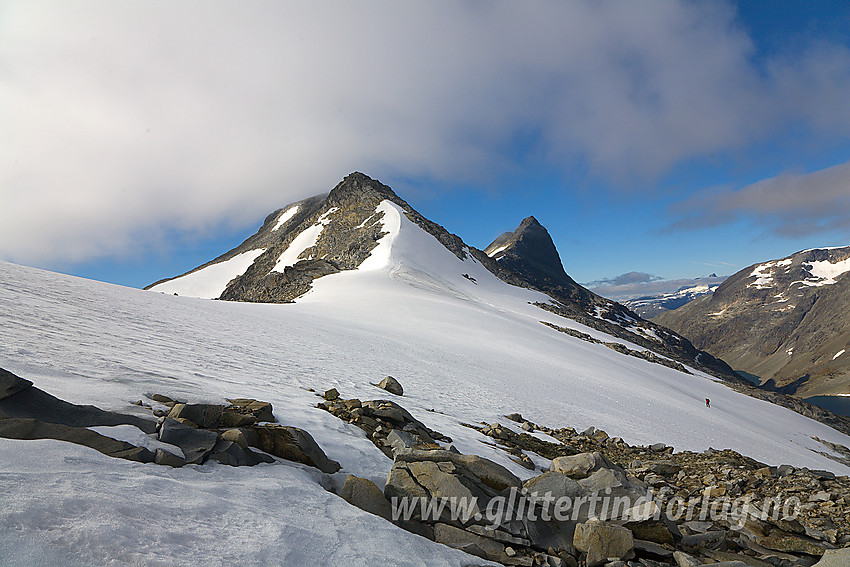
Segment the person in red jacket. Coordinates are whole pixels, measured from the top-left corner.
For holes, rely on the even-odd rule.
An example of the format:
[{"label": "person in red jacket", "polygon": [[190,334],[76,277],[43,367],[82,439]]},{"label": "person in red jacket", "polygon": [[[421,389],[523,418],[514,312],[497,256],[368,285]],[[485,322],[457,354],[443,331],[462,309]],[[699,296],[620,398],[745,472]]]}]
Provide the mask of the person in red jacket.
[{"label": "person in red jacket", "polygon": [[705,398],[705,403],[707,408],[710,408],[710,400],[709,398]]}]

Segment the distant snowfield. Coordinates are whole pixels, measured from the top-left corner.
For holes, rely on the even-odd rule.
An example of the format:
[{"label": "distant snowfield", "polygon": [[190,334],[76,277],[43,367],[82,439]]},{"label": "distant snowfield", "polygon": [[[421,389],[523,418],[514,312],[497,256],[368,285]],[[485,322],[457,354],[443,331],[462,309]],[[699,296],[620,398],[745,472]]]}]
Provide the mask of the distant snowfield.
[{"label": "distant snowfield", "polygon": [[[528,304],[546,296],[504,284],[473,259],[460,260],[408,220],[395,204],[381,204],[385,235],[362,270],[323,277],[297,304],[273,305],[211,301],[129,289],[0,262],[0,317],[5,334],[0,345],[0,366],[34,381],[36,386],[70,401],[146,416],[147,412],[131,403],[155,392],[199,402],[222,402],[225,397],[251,397],[272,402],[278,421],[306,429],[343,469],[332,477],[290,462],[239,469],[215,464],[178,469],[111,459],[91,450],[55,441],[0,441],[0,565],[85,565],[465,565],[474,558],[405,532],[349,505],[325,488],[339,487],[348,473],[383,483],[392,464],[358,429],[315,407],[319,399],[313,392],[336,387],[344,397],[393,398],[428,426],[452,437],[459,450],[497,460],[523,479],[532,475],[460,422],[496,421],[513,411],[546,426],[598,427],[633,444],[668,443],[679,449],[731,448],[770,464],[787,463],[849,474],[849,469],[812,451],[825,449],[812,436],[850,446],[850,438],[788,410],[736,393],[699,372],[692,376],[565,335],[539,323],[542,319],[608,340],[612,338]],[[406,388],[400,399],[370,385],[390,373]]]}]

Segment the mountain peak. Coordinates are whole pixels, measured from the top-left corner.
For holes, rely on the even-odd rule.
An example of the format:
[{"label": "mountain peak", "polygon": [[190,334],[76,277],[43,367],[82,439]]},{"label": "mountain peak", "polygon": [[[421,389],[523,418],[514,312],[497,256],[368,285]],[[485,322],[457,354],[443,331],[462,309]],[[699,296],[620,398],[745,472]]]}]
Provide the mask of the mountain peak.
[{"label": "mountain peak", "polygon": [[540,224],[534,216],[524,218],[515,231],[502,234],[485,249],[485,253],[507,267],[521,275],[533,284],[544,289],[558,286],[571,288],[578,285],[565,273],[560,257],[548,231]]},{"label": "mountain peak", "polygon": [[334,206],[346,205],[356,202],[373,206],[385,199],[400,204],[404,203],[391,188],[361,172],[353,172],[345,177],[328,195],[327,203]]}]

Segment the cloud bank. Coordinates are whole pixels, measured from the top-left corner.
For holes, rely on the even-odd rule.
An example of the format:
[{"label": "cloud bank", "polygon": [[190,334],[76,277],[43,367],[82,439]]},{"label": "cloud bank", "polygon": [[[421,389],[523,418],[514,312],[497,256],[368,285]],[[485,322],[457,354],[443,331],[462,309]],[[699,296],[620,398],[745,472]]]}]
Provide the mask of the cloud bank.
[{"label": "cloud bank", "polygon": [[820,136],[850,130],[846,93],[850,91],[850,58],[846,49],[831,46],[768,61],[764,68],[752,64],[753,46],[727,3],[650,1],[641,3],[584,1],[496,2],[233,2],[48,2],[11,0],[0,4],[0,200],[0,257],[26,263],[84,259],[121,253],[156,242],[171,230],[202,231],[226,222],[238,226],[294,199],[328,190],[346,173],[358,169],[387,180],[413,178],[482,183],[518,165],[516,143],[530,140],[531,151],[568,171],[574,167],[608,179],[654,178],[687,160],[740,148],[793,125]]},{"label": "cloud bank", "polygon": [[813,172],[802,174],[788,173],[751,184],[739,189],[712,189],[697,193],[683,202],[676,205],[674,209],[682,218],[673,225],[674,229],[696,229],[731,223],[745,216],[753,219],[777,235],[791,237],[803,236],[824,231],[838,231],[850,233],[850,162]]}]

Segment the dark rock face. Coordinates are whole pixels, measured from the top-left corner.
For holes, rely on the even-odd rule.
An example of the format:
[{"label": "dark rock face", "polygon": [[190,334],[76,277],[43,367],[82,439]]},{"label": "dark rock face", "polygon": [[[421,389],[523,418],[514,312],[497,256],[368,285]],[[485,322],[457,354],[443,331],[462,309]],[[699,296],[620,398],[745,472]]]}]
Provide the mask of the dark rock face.
[{"label": "dark rock face", "polygon": [[555,287],[572,288],[579,285],[565,273],[558,251],[548,232],[534,217],[530,216],[524,219],[514,233],[504,233],[486,248],[484,252],[523,277],[533,285],[542,289]]},{"label": "dark rock face", "polygon": [[785,258],[751,266],[730,277],[713,294],[661,315],[655,320],[690,338],[696,346],[724,359],[735,368],[759,377],[775,389],[785,393],[808,396],[846,392],[850,385],[850,352],[838,353],[850,350],[850,318],[846,309],[850,302],[850,276],[844,273],[833,278],[818,277],[819,268],[840,271],[841,263],[850,259],[850,247],[802,251]]}]

